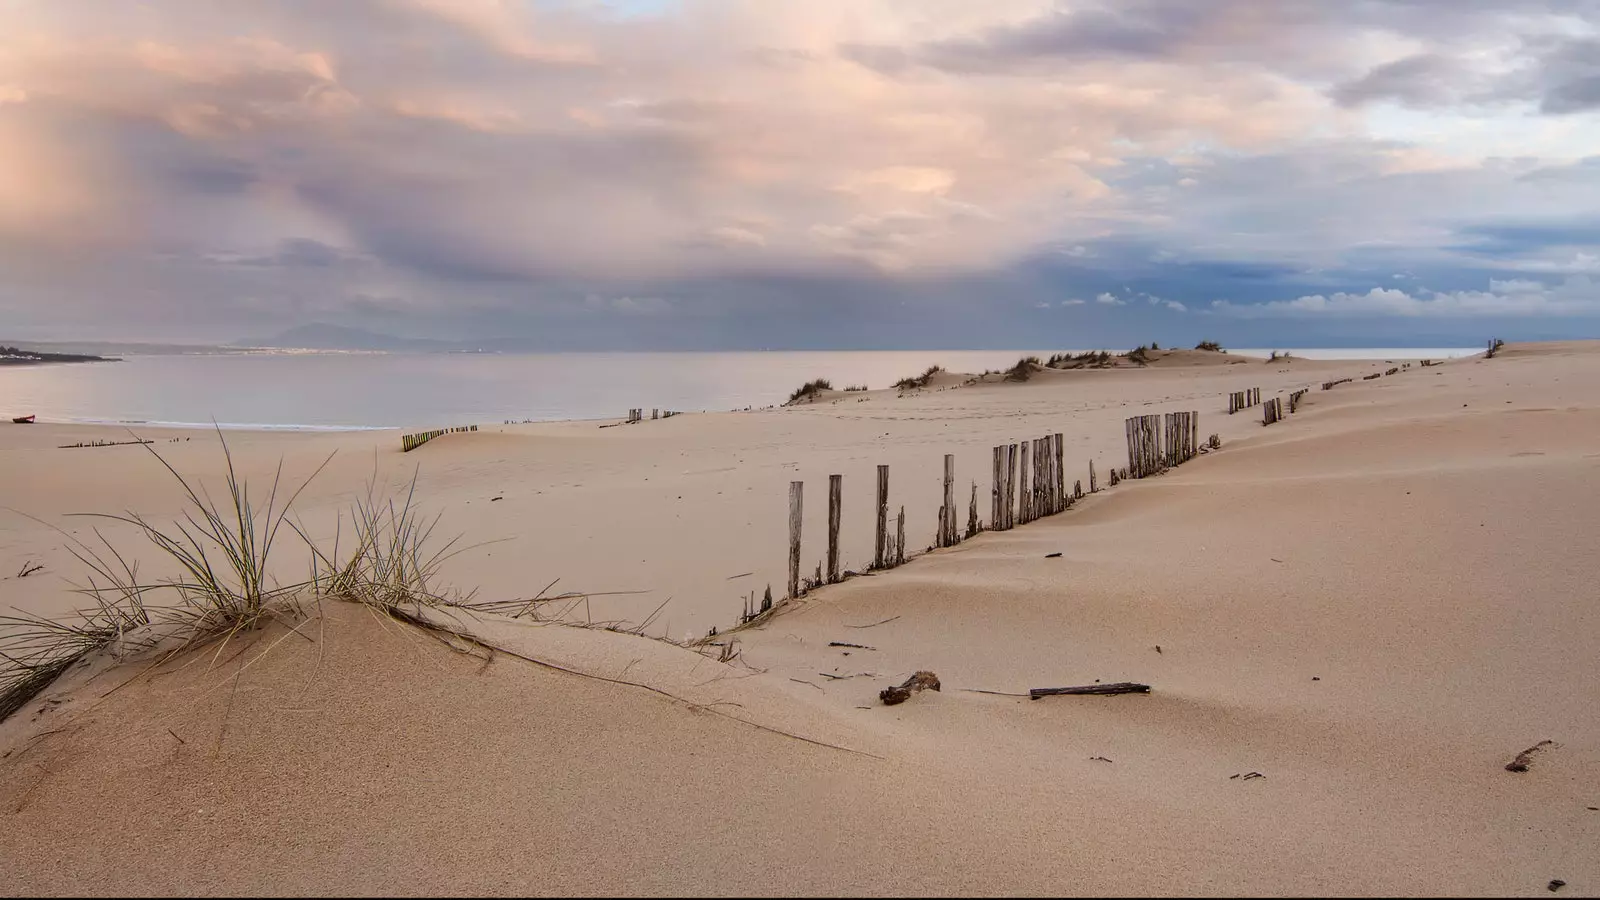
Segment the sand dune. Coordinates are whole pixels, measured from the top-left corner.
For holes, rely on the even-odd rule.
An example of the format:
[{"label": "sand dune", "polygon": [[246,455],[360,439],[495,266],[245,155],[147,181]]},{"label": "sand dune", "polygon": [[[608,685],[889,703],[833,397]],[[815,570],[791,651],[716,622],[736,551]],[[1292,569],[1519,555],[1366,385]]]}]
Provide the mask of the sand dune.
[{"label": "sand dune", "polygon": [[[238,435],[238,460],[254,475],[284,456],[297,472],[340,450],[303,499],[312,528],[323,528],[374,466],[393,480],[420,464],[420,491],[468,540],[509,539],[459,559],[448,576],[494,597],[529,596],[557,575],[571,589],[651,591],[591,602],[587,616],[640,620],[665,599],[674,639],[730,624],[749,588],[782,580],[787,481],[808,482],[807,565],[822,542],[822,476],[845,472],[847,565],[871,554],[867,496],[873,465],[888,461],[918,548],[931,540],[943,452],[985,493],[991,445],[1062,430],[1072,470],[1118,460],[1126,415],[1195,408],[1225,446],[1160,477],[1122,484],[1057,516],[931,553],[902,568],[818,590],[759,627],[734,633],[734,663],[638,636],[477,618],[461,624],[504,651],[485,658],[350,604],[311,605],[295,631],[273,625],[239,646],[146,671],[137,665],[76,671],[0,728],[0,842],[8,892],[791,893],[1544,894],[1552,878],[1580,896],[1600,891],[1600,735],[1596,563],[1579,542],[1597,524],[1600,345],[1508,346],[1496,360],[1469,359],[1360,382],[1384,363],[1310,363],[1057,373],[1059,378],[600,429],[574,422],[442,438],[401,457],[392,435]],[[179,505],[136,447],[53,450],[82,429],[38,426],[6,433],[5,494],[37,514],[125,506],[171,516]],[[60,538],[32,521],[8,516],[0,540],[5,575],[29,558],[47,562],[47,574],[0,582],[7,601],[46,611],[62,605]],[[1225,415],[1226,392],[1260,385],[1263,396],[1346,375],[1358,381],[1309,395],[1289,421],[1264,429],[1255,411]],[[1027,688],[1101,681],[1149,682],[1150,695],[1024,699]],[[944,688],[886,708],[875,693],[920,668],[938,672]],[[214,467],[215,447],[196,440],[155,446],[181,466]],[[1518,750],[1552,739],[1525,774],[1503,769]]]}]

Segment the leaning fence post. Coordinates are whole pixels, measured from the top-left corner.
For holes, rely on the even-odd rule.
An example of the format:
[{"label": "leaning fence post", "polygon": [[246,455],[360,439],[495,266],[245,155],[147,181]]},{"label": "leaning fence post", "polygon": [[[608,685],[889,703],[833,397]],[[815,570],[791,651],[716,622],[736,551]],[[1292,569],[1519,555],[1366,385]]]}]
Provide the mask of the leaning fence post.
[{"label": "leaning fence post", "polygon": [[980,528],[978,515],[977,494],[977,485],[974,479],[971,485],[971,500],[968,523],[966,533],[966,537],[971,538],[979,532]]},{"label": "leaning fence post", "polygon": [[789,598],[796,598],[799,594],[803,490],[804,481],[792,481],[790,485],[789,524],[790,536],[789,545]]},{"label": "leaning fence post", "polygon": [[836,583],[840,580],[839,571],[839,536],[842,508],[842,474],[829,475],[829,504],[828,527],[827,568],[827,583]]},{"label": "leaning fence post", "polygon": [[885,567],[888,561],[887,551],[887,507],[889,472],[889,465],[878,465],[877,470],[877,500],[874,568],[881,569]]}]

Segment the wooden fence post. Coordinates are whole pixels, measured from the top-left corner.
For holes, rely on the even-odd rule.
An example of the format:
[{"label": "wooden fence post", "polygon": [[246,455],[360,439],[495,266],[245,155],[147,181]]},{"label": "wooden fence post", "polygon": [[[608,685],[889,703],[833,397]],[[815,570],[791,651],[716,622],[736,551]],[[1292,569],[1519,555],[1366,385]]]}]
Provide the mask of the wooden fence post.
[{"label": "wooden fence post", "polygon": [[897,520],[896,546],[894,566],[898,566],[903,564],[905,560],[905,512],[903,504],[899,512]]},{"label": "wooden fence post", "polygon": [[974,479],[971,485],[971,503],[969,511],[969,518],[966,533],[966,537],[970,538],[977,534],[980,530],[980,525],[978,516],[977,495],[977,485]]},{"label": "wooden fence post", "polygon": [[874,569],[883,569],[888,562],[887,549],[887,509],[889,474],[889,465],[878,465],[877,470],[877,494]]},{"label": "wooden fence post", "polygon": [[1020,443],[1020,483],[1018,497],[1019,506],[1018,515],[1018,524],[1026,524],[1030,519],[1029,476],[1029,443],[1025,441]]},{"label": "wooden fence post", "polygon": [[941,516],[939,545],[947,547],[957,543],[956,516],[953,503],[954,465],[954,454],[944,454],[943,502]]},{"label": "wooden fence post", "polygon": [[829,504],[827,566],[827,584],[837,583],[840,579],[839,558],[839,537],[842,515],[842,474],[829,475]]},{"label": "wooden fence post", "polygon": [[1054,433],[1054,465],[1056,476],[1057,512],[1064,510],[1067,505],[1066,500],[1064,462],[1064,435],[1060,433]]},{"label": "wooden fence post", "polygon": [[1089,493],[1092,494],[1098,492],[1098,483],[1093,460],[1089,460]]},{"label": "wooden fence post", "polygon": [[1018,444],[1013,443],[1008,445],[1007,460],[1005,508],[1004,513],[1008,530],[1015,527],[1016,521],[1017,460]]},{"label": "wooden fence post", "polygon": [[789,598],[796,598],[799,594],[803,492],[804,481],[792,481],[790,485],[789,500],[790,498],[789,523],[790,536],[789,545]]},{"label": "wooden fence post", "polygon": [[1003,495],[1003,446],[995,446],[993,450],[993,468],[992,481],[993,489],[991,519],[990,529],[996,531],[1004,530],[1001,512],[1001,499]]}]

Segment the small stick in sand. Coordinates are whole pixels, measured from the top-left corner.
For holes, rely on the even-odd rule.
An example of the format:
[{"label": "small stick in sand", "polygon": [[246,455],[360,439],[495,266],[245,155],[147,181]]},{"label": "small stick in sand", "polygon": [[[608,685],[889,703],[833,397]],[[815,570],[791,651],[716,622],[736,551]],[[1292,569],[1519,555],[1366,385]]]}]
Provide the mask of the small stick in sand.
[{"label": "small stick in sand", "polygon": [[900,685],[886,688],[879,693],[880,698],[885,705],[895,705],[905,702],[913,693],[928,689],[936,691],[941,691],[940,682],[936,674],[930,671],[923,670],[915,673]]},{"label": "small stick in sand", "polygon": [[833,647],[844,647],[860,649],[875,650],[876,648],[860,644],[837,641],[830,641],[828,646]]},{"label": "small stick in sand", "polygon": [[1527,772],[1534,756],[1534,755],[1554,745],[1554,741],[1546,739],[1518,754],[1513,760],[1504,767],[1508,772]]},{"label": "small stick in sand", "polygon": [[1034,688],[1029,691],[1030,698],[1035,700],[1045,696],[1066,695],[1108,695],[1134,693],[1150,693],[1151,687],[1145,684],[1123,682],[1125,683],[1101,684],[1053,688]]},{"label": "small stick in sand", "polygon": [[868,624],[860,625],[854,625],[846,624],[845,627],[856,628],[869,628],[888,623],[898,619],[902,616],[897,615],[892,617]]}]

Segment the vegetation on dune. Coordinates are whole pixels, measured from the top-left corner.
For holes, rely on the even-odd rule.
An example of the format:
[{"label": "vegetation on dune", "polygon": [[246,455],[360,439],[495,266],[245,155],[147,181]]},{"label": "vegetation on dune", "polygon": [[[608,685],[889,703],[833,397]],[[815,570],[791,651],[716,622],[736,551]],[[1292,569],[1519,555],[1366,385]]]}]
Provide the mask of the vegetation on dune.
[{"label": "vegetation on dune", "polygon": [[1036,371],[1044,367],[1044,365],[1037,356],[1028,356],[1022,358],[1009,369],[1004,372],[1005,381],[1024,382],[1029,380]]},{"label": "vegetation on dune", "polygon": [[868,387],[864,384],[859,385],[848,385],[843,388],[843,392],[864,392],[868,390]]},{"label": "vegetation on dune", "polygon": [[[187,501],[182,517],[170,526],[159,525],[138,514],[74,513],[130,526],[174,566],[177,575],[157,580],[141,578],[137,561],[95,528],[93,546],[58,528],[72,554],[89,569],[85,583],[73,589],[93,602],[90,608],[58,620],[25,614],[0,617],[0,721],[15,712],[75,664],[96,651],[114,648],[120,656],[163,648],[163,658],[204,644],[229,641],[272,620],[290,623],[303,617],[300,601],[314,597],[364,603],[388,611],[402,604],[462,603],[460,598],[445,598],[432,586],[440,565],[460,550],[453,539],[436,551],[427,551],[437,520],[423,520],[414,503],[414,482],[400,503],[379,500],[375,480],[353,509],[352,542],[340,542],[345,519],[341,514],[331,549],[323,550],[289,514],[298,496],[328,463],[327,458],[292,492],[283,491],[281,463],[263,503],[239,476],[227,444],[219,430],[226,468],[227,497],[219,504],[151,447],[146,448],[173,478]],[[311,564],[306,580],[280,583],[268,573],[274,550],[286,526],[310,548]]]},{"label": "vegetation on dune", "polygon": [[1209,340],[1203,340],[1195,346],[1195,350],[1201,351],[1220,352],[1225,352],[1219,343]]},{"label": "vegetation on dune", "polygon": [[[82,514],[130,525],[176,567],[177,576],[158,580],[141,579],[137,562],[96,529],[94,547],[57,527],[69,549],[88,569],[87,583],[74,589],[94,602],[91,608],[58,620],[24,613],[0,617],[0,722],[25,706],[71,668],[99,651],[111,651],[118,660],[150,654],[158,664],[186,651],[217,645],[217,659],[234,639],[276,621],[288,629],[261,652],[266,653],[293,634],[308,617],[305,603],[326,601],[358,603],[441,637],[456,650],[486,657],[501,652],[584,677],[600,677],[539,660],[476,637],[460,619],[460,612],[605,630],[641,636],[666,605],[665,601],[641,624],[569,620],[576,608],[598,594],[571,592],[547,596],[555,581],[530,599],[479,601],[438,587],[439,568],[450,558],[480,545],[459,546],[459,537],[440,542],[433,537],[440,517],[425,518],[416,504],[416,479],[397,492],[377,483],[376,473],[350,511],[349,523],[340,513],[328,548],[289,516],[297,497],[328,463],[328,458],[281,503],[282,465],[262,506],[240,476],[219,430],[226,466],[227,499],[219,505],[151,448],[146,448],[177,481],[188,506],[174,525],[162,527],[138,515]],[[275,543],[285,525],[303,541],[310,554],[307,578],[280,584],[267,573]],[[732,644],[690,643],[651,637],[730,663],[739,654]],[[685,703],[690,701],[638,682],[606,678],[613,683],[643,687]],[[550,616],[542,611],[551,603],[558,611]]]},{"label": "vegetation on dune", "polygon": [[1100,368],[1112,365],[1112,356],[1108,351],[1087,351],[1075,355],[1069,354],[1053,354],[1044,365],[1049,368],[1057,369]]},{"label": "vegetation on dune", "polygon": [[1149,348],[1144,345],[1140,346],[1122,355],[1137,365],[1143,366],[1148,364],[1150,360],[1148,356]]},{"label": "vegetation on dune", "polygon": [[804,384],[792,393],[787,402],[792,404],[802,400],[812,399],[822,392],[834,390],[830,380],[823,378],[818,378]]},{"label": "vegetation on dune", "polygon": [[920,375],[901,379],[894,384],[895,388],[901,390],[919,389],[927,386],[935,375],[945,371],[941,365],[932,365]]}]

